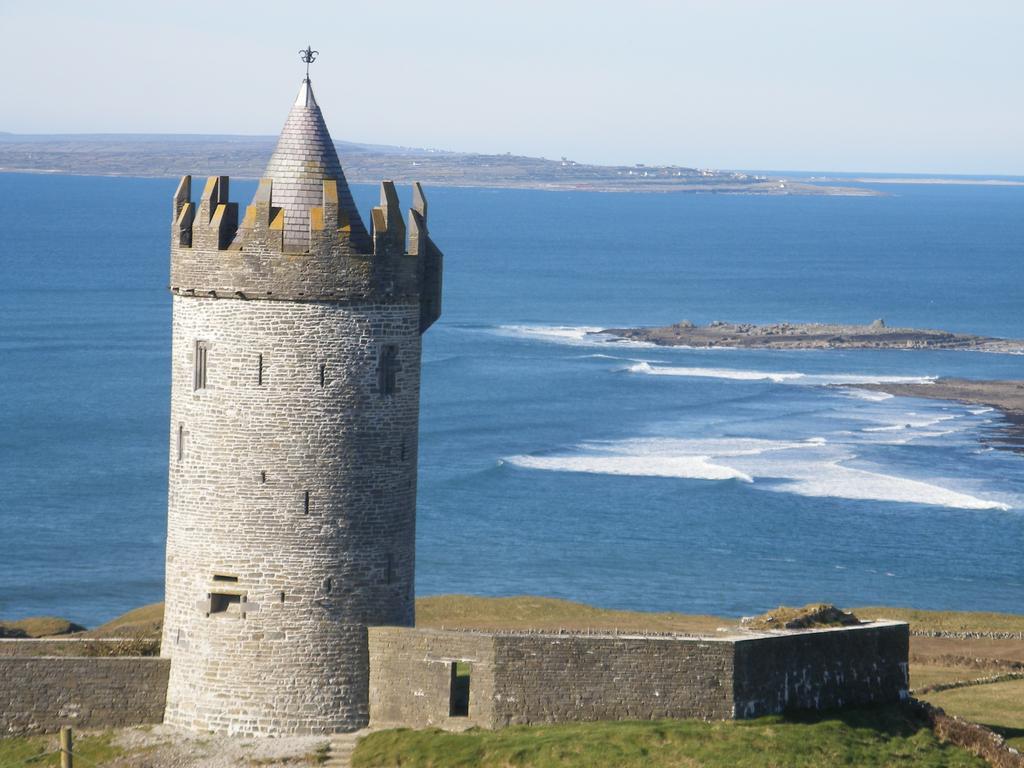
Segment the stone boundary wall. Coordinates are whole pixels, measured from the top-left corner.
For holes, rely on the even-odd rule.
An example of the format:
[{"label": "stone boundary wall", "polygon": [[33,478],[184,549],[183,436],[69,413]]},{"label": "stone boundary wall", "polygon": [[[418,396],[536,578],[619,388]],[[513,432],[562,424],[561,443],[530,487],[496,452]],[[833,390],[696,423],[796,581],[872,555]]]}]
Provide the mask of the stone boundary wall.
[{"label": "stone boundary wall", "polygon": [[795,709],[820,710],[905,700],[909,694],[909,628],[907,624],[895,622],[876,622],[864,625],[763,635],[737,640],[734,687],[735,718],[751,718]]},{"label": "stone boundary wall", "polygon": [[570,636],[499,636],[495,638],[496,680],[495,725],[499,727],[517,724],[604,720],[648,720],[670,718],[726,719],[732,716],[733,646],[728,640],[632,636],[605,637]]},{"label": "stone boundary wall", "polygon": [[[909,635],[906,623],[877,622],[863,626],[781,633],[748,633],[710,638],[652,635],[486,632],[392,628],[370,628],[370,716],[373,727],[400,724],[412,727],[503,727],[507,725],[602,720],[644,720],[666,718],[728,719],[753,717],[796,709],[817,709],[899,701],[907,698]],[[461,661],[471,665],[469,716],[451,716],[451,664]]]},{"label": "stone boundary wall", "polygon": [[912,630],[911,635],[918,637],[939,638],[969,640],[985,639],[1004,640],[1024,640],[1024,632],[1018,631],[962,631],[940,630]]},{"label": "stone boundary wall", "polygon": [[169,666],[169,660],[153,657],[24,657],[0,656],[0,735],[55,732],[64,724],[84,728],[118,727],[162,722]]},{"label": "stone boundary wall", "polygon": [[1024,757],[1015,749],[1008,746],[1003,737],[984,726],[947,715],[942,709],[919,700],[912,700],[913,705],[927,720],[940,741],[964,748],[982,759],[993,768],[1024,768]]},{"label": "stone boundary wall", "polygon": [[1002,674],[964,680],[955,681],[924,686],[911,690],[912,695],[941,692],[943,691],[1012,681],[1024,679],[1024,673],[1014,672]]},{"label": "stone boundary wall", "polygon": [[[369,632],[370,681],[370,719],[375,727],[389,725],[419,728],[432,727],[494,727],[494,653],[495,637],[486,634],[453,631],[383,627],[370,627]],[[451,665],[457,662],[469,663],[470,691],[468,715],[460,717],[450,717]]]}]

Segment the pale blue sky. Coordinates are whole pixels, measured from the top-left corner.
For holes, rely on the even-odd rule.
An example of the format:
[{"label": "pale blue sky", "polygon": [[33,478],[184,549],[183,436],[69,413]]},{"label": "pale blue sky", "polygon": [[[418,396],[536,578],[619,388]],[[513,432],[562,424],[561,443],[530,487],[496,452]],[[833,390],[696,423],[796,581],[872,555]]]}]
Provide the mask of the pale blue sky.
[{"label": "pale blue sky", "polygon": [[303,74],[296,51],[308,41],[322,52],[311,77],[330,128],[336,139],[486,152],[507,152],[608,163],[671,163],[697,167],[1024,174],[1024,98],[1024,2],[1018,0],[634,0],[614,3],[589,0],[321,2],[170,3],[0,0],[0,132],[169,132],[277,134]]}]

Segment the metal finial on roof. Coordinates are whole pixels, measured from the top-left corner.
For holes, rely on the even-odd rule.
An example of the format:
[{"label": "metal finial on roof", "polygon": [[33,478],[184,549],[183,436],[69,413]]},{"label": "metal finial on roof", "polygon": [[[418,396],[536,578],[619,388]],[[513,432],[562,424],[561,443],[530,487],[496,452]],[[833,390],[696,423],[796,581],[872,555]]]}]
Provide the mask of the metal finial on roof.
[{"label": "metal finial on roof", "polygon": [[307,45],[307,48],[299,51],[301,59],[306,65],[306,80],[309,80],[309,65],[314,62],[319,54],[319,51],[311,50],[311,46]]}]

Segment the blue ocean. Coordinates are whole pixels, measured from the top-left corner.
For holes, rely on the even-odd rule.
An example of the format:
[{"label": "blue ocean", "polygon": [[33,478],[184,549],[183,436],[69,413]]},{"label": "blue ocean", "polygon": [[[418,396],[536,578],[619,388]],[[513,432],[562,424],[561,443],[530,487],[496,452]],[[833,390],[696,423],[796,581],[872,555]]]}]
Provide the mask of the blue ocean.
[{"label": "blue ocean", "polygon": [[[710,321],[872,322],[1024,338],[1024,187],[883,185],[878,197],[792,197],[429,189],[432,236],[445,252],[444,316],[424,337],[417,594],[551,595],[610,607],[739,615],[806,601],[1024,613],[1024,456],[1000,446],[1005,422],[991,408],[889,396],[857,388],[865,382],[951,376],[1024,379],[1024,356],[940,351],[768,351],[671,349],[620,343],[592,333],[608,327]],[[0,174],[0,618],[53,613],[91,626],[162,596],[169,410],[170,299],[166,290],[173,181]],[[378,190],[357,184],[353,190],[366,218]],[[246,203],[255,185],[235,182],[232,198]]]}]

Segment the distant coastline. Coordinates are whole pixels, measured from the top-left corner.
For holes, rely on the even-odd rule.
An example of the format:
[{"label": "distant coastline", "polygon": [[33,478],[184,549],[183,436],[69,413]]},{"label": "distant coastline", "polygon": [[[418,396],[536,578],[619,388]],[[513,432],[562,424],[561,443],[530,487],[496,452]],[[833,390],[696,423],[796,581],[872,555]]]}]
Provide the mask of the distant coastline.
[{"label": "distant coastline", "polygon": [[603,329],[600,333],[625,340],[645,342],[661,346],[674,346],[704,348],[794,349],[943,349],[1024,354],[1024,340],[1011,340],[938,330],[887,327],[883,321],[878,320],[868,325],[801,323],[783,323],[764,325],[716,321],[704,326],[684,321],[670,326]]},{"label": "distant coastline", "polygon": [[[777,175],[701,169],[678,166],[609,166],[581,163],[565,158],[553,160],[508,154],[476,154],[427,149],[336,142],[349,182],[377,184],[383,177],[402,184],[417,181],[433,186],[527,189],[565,191],[781,195],[874,196],[885,194],[869,188],[786,178]],[[228,175],[236,178],[259,179],[275,145],[274,137],[257,136],[117,135],[32,135],[0,134],[0,173],[25,173],[169,178],[184,175]]]},{"label": "distant coastline", "polygon": [[[845,179],[849,182],[854,181],[858,183],[883,184],[905,184],[938,185],[981,186],[1000,186],[1015,187],[1024,186],[1024,181],[1009,179],[987,178],[979,179],[943,177],[918,178],[912,177],[898,177],[894,178],[865,176],[853,179]],[[829,179],[833,181],[839,180]]]}]

